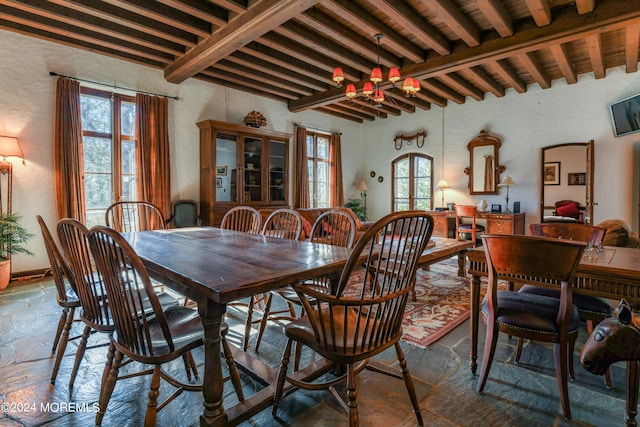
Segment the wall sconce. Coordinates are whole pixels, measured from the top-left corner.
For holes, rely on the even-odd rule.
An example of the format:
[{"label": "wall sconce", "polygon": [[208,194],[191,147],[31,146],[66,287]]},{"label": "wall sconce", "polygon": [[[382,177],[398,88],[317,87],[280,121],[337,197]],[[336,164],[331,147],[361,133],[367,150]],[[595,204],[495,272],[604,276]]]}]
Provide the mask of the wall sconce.
[{"label": "wall sconce", "polygon": [[[6,157],[19,157],[24,159],[23,153],[20,147],[19,142],[17,137],[4,136],[0,136],[0,156],[4,158],[0,165],[0,175],[7,175],[7,189],[6,212],[11,213],[12,180],[12,163],[6,161]],[[0,184],[0,212],[5,212],[2,201],[2,187]]]}]

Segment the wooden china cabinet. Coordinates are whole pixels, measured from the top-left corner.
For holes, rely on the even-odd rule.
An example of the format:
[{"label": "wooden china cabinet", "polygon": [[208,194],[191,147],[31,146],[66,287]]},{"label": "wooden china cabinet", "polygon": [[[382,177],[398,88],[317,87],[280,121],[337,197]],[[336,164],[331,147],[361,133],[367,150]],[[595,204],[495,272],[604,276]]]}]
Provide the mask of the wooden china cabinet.
[{"label": "wooden china cabinet", "polygon": [[288,174],[290,134],[212,120],[196,123],[200,130],[200,206],[203,225],[219,226],[223,216],[231,208],[238,205],[247,205],[257,208],[275,208],[288,206],[289,179]]}]

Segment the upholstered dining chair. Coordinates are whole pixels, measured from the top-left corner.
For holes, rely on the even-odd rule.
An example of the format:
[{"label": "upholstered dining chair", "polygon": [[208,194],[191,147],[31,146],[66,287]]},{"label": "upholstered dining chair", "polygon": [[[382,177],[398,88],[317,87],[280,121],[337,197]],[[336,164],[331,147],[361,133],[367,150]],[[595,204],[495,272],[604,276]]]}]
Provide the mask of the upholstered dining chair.
[{"label": "upholstered dining chair", "polygon": [[[366,367],[369,358],[394,346],[403,377],[419,426],[423,423],[414,386],[399,341],[402,335],[402,323],[404,311],[412,288],[418,259],[424,250],[433,230],[433,219],[426,211],[403,211],[387,215],[370,227],[355,245],[341,273],[334,291],[329,293],[324,289],[319,290],[302,283],[292,284],[303,305],[306,314],[284,326],[287,341],[276,386],[272,412],[275,417],[283,394],[285,381],[297,388],[313,390],[331,387],[346,380],[348,403],[342,407],[349,412],[349,426],[357,426],[359,422],[356,398],[356,374]],[[334,379],[311,383],[286,375],[293,341],[303,344],[327,359],[345,367],[346,373]],[[363,274],[357,281],[353,280],[353,271],[362,267],[363,259],[371,274]],[[380,244],[376,244],[378,235],[382,237]],[[392,231],[403,230],[401,234]]]},{"label": "upholstered dining chair", "polygon": [[[100,426],[119,375],[124,357],[148,365],[153,365],[153,369],[127,375],[121,378],[152,374],[144,426],[155,426],[157,412],[184,391],[202,391],[202,385],[191,384],[189,375],[185,383],[160,367],[180,357],[194,366],[191,350],[203,345],[204,332],[201,320],[196,310],[183,306],[162,307],[142,261],[122,236],[112,228],[97,226],[90,230],[89,243],[99,272],[104,281],[116,334],[110,337],[111,343],[103,375],[106,379],[101,388],[96,424]],[[240,400],[244,400],[240,379],[229,345],[225,337],[229,327],[224,323],[221,327],[222,346],[234,388]],[[163,403],[157,403],[161,378],[177,388]],[[145,299],[152,309],[146,308]]]},{"label": "upholstered dining chair", "polygon": [[262,218],[259,212],[255,209],[249,206],[236,206],[227,211],[223,217],[219,228],[245,232],[253,234],[258,234],[261,229],[261,224]]},{"label": "upholstered dining chair", "polygon": [[52,355],[56,353],[56,359],[54,364],[50,381],[53,385],[56,379],[62,359],[66,350],[68,341],[79,338],[79,336],[69,337],[72,326],[75,319],[75,310],[81,306],[80,301],[76,292],[76,285],[68,265],[42,217],[40,215],[36,215],[43,237],[48,258],[50,263],[52,275],[56,288],[56,299],[58,304],[62,310],[52,348]]},{"label": "upholstered dining chair", "polygon": [[171,203],[172,214],[170,218],[166,220],[165,225],[173,228],[196,227],[201,225],[200,210],[199,202],[194,200],[176,200]]},{"label": "upholstered dining chair", "polygon": [[[577,307],[572,304],[572,291],[574,275],[586,245],[582,242],[560,239],[510,235],[483,235],[483,242],[487,260],[489,280],[487,293],[482,303],[481,312],[483,319],[487,323],[485,346],[481,371],[477,387],[477,392],[482,392],[486,384],[495,352],[499,331],[509,335],[553,344],[555,368],[561,404],[565,418],[571,419],[567,382],[568,370],[573,370],[573,351],[580,323],[580,315]],[[524,282],[541,286],[550,286],[560,290],[560,298],[498,289],[498,280],[505,280],[509,282]]]},{"label": "upholstered dining chair", "polygon": [[[313,224],[310,237],[310,241],[314,243],[321,243],[335,246],[348,247],[352,247],[355,239],[356,229],[356,223],[352,216],[343,210],[333,209],[325,212],[320,215]],[[258,352],[262,334],[266,326],[267,320],[295,320],[298,316],[291,316],[291,311],[295,312],[294,306],[302,307],[302,303],[298,294],[294,291],[292,287],[289,286],[270,292],[264,309],[264,314],[261,319],[260,332],[255,347]],[[283,311],[283,315],[273,315],[270,311],[274,294],[280,297],[286,301],[289,311]],[[329,292],[331,279],[325,275],[305,282],[307,285],[316,287],[317,289],[324,288]],[[298,369],[300,357],[300,346],[296,346],[296,355],[294,369]]]},{"label": "upholstered dining chair", "polygon": [[159,208],[150,203],[142,201],[121,201],[112,204],[107,209],[105,213],[105,221],[106,225],[120,232],[130,232],[150,230],[165,229],[165,220],[163,215]]},{"label": "upholstered dining chair", "polygon": [[[485,227],[476,223],[477,207],[468,205],[455,205],[456,213],[456,235],[459,240],[463,234],[470,234],[473,241],[476,242],[476,234],[485,231]],[[462,221],[465,219],[470,219],[472,223],[466,223]]]},{"label": "upholstered dining chair", "polygon": [[[581,241],[598,247],[605,237],[606,229],[599,227],[576,223],[552,223],[529,224],[529,228],[532,236],[560,238]],[[578,307],[581,319],[586,322],[588,334],[592,333],[595,325],[613,315],[614,307],[608,299],[579,293],[573,293],[573,304]],[[560,298],[560,290],[530,285],[521,286],[520,292]],[[612,388],[610,372],[608,370],[604,376],[607,387]],[[522,339],[519,339],[516,361],[518,361],[522,350]]]},{"label": "upholstered dining chair", "polygon": [[[102,278],[95,268],[95,263],[89,245],[89,231],[84,224],[74,219],[68,218],[59,221],[57,227],[58,236],[75,283],[82,310],[80,317],[85,326],[77,349],[68,387],[72,388],[80,365],[86,351],[88,339],[93,331],[105,333],[111,336],[115,328],[106,296],[106,292]],[[177,305],[177,299],[165,293],[159,293],[158,298],[163,306]],[[188,372],[192,370],[195,374],[195,364],[185,366]],[[145,309],[150,309],[148,299],[144,299]]]}]

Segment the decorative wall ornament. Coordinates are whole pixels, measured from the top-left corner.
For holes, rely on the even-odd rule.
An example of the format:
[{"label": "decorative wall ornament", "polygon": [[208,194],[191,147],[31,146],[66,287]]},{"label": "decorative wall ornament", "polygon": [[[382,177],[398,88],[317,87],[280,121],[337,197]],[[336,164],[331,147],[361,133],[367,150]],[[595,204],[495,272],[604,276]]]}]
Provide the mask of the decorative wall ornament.
[{"label": "decorative wall ornament", "polygon": [[243,119],[242,123],[248,126],[259,128],[263,126],[266,126],[267,122],[266,118],[259,112],[254,110],[248,113]]},{"label": "decorative wall ornament", "polygon": [[400,150],[402,147],[403,141],[408,145],[412,145],[412,143],[415,139],[417,148],[423,148],[424,144],[427,133],[427,131],[423,131],[417,133],[413,135],[406,136],[401,134],[394,137],[394,143],[396,150]]}]

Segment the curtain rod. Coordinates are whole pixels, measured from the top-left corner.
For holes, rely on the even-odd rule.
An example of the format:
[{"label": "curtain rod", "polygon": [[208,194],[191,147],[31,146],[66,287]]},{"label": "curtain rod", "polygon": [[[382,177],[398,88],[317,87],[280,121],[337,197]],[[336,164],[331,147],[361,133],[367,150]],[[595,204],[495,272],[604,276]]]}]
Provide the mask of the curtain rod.
[{"label": "curtain rod", "polygon": [[131,91],[138,93],[155,96],[158,96],[176,100],[179,100],[179,97],[171,96],[167,95],[148,92],[138,90],[129,88],[116,86],[116,85],[98,82],[85,79],[59,74],[55,72],[51,71],[48,75],[53,76],[63,77],[83,82],[99,85],[116,89],[119,89]]},{"label": "curtain rod", "polygon": [[330,130],[321,129],[313,127],[309,127],[301,124],[296,123],[292,123],[295,125],[293,126],[303,127],[303,128],[315,131],[323,132],[336,133],[340,135],[342,135],[342,132],[338,132]]}]

